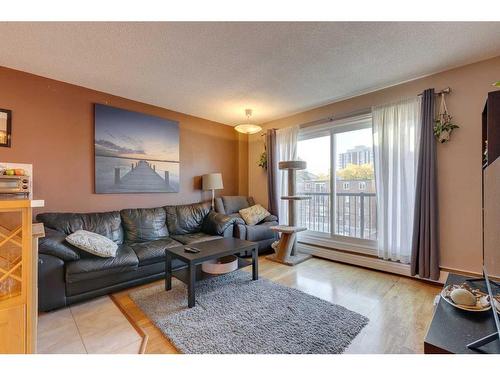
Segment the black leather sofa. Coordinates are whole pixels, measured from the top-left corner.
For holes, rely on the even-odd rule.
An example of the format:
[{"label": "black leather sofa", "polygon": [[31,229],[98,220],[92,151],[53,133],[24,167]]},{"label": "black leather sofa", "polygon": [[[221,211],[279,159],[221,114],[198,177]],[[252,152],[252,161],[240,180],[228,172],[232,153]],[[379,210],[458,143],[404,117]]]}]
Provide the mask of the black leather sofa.
[{"label": "black leather sofa", "polygon": [[[210,211],[210,203],[195,204],[142,209],[126,209],[119,211],[99,213],[45,213],[37,215],[37,220],[45,225],[46,236],[40,240],[38,275],[39,311],[48,311],[126,288],[160,279],[164,276],[164,250],[170,247],[232,236],[236,218]],[[115,258],[105,258],[94,256],[71,245],[64,240],[66,236],[81,229],[101,234],[114,241],[119,247]],[[173,269],[184,266],[180,261],[174,261]]]},{"label": "black leather sofa", "polygon": [[254,199],[252,197],[240,196],[224,196],[215,198],[215,211],[217,212],[237,219],[234,226],[234,236],[241,239],[259,243],[259,252],[266,250],[271,250],[271,244],[278,239],[277,233],[271,230],[270,227],[278,225],[278,217],[274,215],[270,215],[256,225],[247,225],[241,217],[239,210],[255,205]]}]

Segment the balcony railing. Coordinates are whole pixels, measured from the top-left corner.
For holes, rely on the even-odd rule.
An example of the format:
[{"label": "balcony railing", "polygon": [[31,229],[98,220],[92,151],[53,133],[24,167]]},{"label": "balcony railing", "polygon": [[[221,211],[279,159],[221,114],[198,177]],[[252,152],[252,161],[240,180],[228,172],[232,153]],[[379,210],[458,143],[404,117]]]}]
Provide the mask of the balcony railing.
[{"label": "balcony railing", "polygon": [[[376,207],[376,193],[335,193],[335,206],[334,210],[335,214],[333,218],[335,235],[345,236],[364,239],[376,240],[377,236]],[[330,193],[313,193],[308,192],[300,194],[312,196],[310,200],[304,200],[299,202],[297,214],[299,225],[307,227],[308,230],[327,233],[331,233],[331,222],[332,218],[331,211]]]}]

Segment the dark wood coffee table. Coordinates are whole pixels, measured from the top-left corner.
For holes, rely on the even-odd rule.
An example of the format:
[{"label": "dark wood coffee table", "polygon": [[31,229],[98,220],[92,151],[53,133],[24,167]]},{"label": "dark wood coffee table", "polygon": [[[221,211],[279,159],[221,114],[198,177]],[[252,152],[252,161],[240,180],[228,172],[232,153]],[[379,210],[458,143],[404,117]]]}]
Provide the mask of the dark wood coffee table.
[{"label": "dark wood coffee table", "polygon": [[[185,283],[188,287],[188,308],[195,307],[195,282],[209,278],[220,276],[206,273],[201,270],[201,263],[207,261],[229,255],[237,255],[248,250],[252,252],[252,261],[238,257],[238,269],[252,265],[252,276],[253,280],[258,280],[258,243],[247,241],[231,237],[192,244],[191,246],[201,250],[199,253],[188,253],[184,249],[187,245],[173,247],[165,250],[166,257],[165,264],[165,290],[171,290],[171,282],[172,276]],[[174,258],[186,263],[187,267],[172,271],[172,261]]]}]

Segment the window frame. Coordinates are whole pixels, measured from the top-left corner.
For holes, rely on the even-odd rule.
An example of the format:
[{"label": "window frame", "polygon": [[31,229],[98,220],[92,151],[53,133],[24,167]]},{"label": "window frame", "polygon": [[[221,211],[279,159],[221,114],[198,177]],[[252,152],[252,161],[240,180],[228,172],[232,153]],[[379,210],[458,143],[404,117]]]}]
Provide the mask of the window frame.
[{"label": "window frame", "polygon": [[335,157],[336,151],[336,134],[363,129],[372,128],[372,112],[366,114],[350,117],[300,129],[299,132],[298,141],[326,136],[330,136],[330,170],[334,172],[330,174],[330,233],[318,232],[309,230],[298,233],[298,240],[303,243],[322,246],[329,248],[350,251],[370,255],[377,255],[377,241],[375,240],[357,238],[335,234],[335,215],[337,210],[335,197],[336,193],[335,175],[336,167],[338,163]]}]

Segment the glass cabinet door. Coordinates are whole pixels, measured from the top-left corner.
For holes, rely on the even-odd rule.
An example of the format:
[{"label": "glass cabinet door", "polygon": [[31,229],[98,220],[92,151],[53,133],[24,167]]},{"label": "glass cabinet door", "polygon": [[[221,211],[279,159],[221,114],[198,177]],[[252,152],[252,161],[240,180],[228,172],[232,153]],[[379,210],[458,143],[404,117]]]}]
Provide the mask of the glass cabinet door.
[{"label": "glass cabinet door", "polygon": [[3,208],[0,212],[0,304],[8,300],[22,296],[24,291],[23,278],[23,241],[22,210],[14,210],[7,212]]}]

